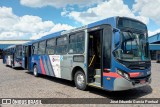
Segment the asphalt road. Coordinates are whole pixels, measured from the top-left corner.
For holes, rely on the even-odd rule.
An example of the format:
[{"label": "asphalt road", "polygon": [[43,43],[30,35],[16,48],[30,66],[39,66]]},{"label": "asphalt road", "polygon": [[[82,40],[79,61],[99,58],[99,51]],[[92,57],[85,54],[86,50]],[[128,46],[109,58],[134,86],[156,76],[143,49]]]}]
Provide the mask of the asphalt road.
[{"label": "asphalt road", "polygon": [[[160,98],[160,62],[159,64],[154,61],[152,61],[152,81],[151,85],[150,85],[143,87],[125,91],[117,92],[110,92],[91,87],[86,91],[77,90],[73,82],[61,79],[59,79],[47,76],[34,77],[31,73],[26,70],[18,69],[13,69],[2,64],[2,60],[0,60],[0,98],[105,98],[115,100],[123,100],[123,99],[127,100],[141,98]],[[108,104],[108,106],[116,106],[118,107],[122,105],[125,106],[132,106],[134,105],[126,104],[118,104],[112,105],[114,104]],[[58,106],[83,106],[85,105],[79,104],[81,105],[74,105],[68,104],[70,105],[55,105]],[[106,105],[94,104],[95,105],[88,104],[84,106],[105,106]],[[136,104],[133,106],[136,107],[142,106],[146,107],[148,105]],[[0,107],[3,106],[8,107],[8,105],[0,105]],[[159,106],[157,105],[152,105],[152,104],[148,106]],[[53,106],[51,105],[43,105],[46,106]],[[16,106],[14,105],[9,105],[12,106]],[[17,104],[16,107],[18,106]]]}]

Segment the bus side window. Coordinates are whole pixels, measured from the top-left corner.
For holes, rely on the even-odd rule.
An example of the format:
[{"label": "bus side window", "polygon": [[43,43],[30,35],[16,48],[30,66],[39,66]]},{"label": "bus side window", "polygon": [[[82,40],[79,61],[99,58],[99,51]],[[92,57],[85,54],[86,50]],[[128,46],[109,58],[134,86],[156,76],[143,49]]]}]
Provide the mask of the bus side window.
[{"label": "bus side window", "polygon": [[70,35],[69,40],[69,53],[76,53],[77,51],[76,50],[77,46],[76,41],[77,43],[77,36],[75,34],[71,34],[73,35]]},{"label": "bus side window", "polygon": [[43,41],[39,43],[39,49],[38,54],[45,54],[46,42],[47,41]]},{"label": "bus side window", "polygon": [[50,55],[53,54],[55,54],[55,51],[56,41],[53,37],[53,39],[47,40],[46,53]]},{"label": "bus side window", "polygon": [[69,40],[70,38],[69,42],[70,40],[69,45],[69,53],[72,53],[70,54],[75,53],[73,54],[78,53],[83,53],[84,51],[84,32],[79,32],[81,33],[78,33],[70,35],[70,36]]},{"label": "bus side window", "polygon": [[67,36],[65,36],[63,37],[57,38],[57,45],[56,50],[56,54],[63,54],[67,53],[68,48],[67,50],[68,47],[68,43]]},{"label": "bus side window", "polygon": [[33,54],[37,54],[38,52],[38,43],[34,43],[32,46],[33,52]]},{"label": "bus side window", "polygon": [[77,53],[83,53],[84,51],[84,32],[80,33],[78,33],[77,36]]}]

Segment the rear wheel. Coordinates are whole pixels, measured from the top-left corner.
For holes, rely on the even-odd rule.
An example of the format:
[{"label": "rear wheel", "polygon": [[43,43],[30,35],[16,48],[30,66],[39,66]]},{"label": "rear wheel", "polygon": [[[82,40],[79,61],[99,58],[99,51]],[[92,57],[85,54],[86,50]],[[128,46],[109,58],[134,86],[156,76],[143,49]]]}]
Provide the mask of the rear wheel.
[{"label": "rear wheel", "polygon": [[86,78],[84,74],[81,70],[80,70],[76,72],[74,76],[75,86],[76,84],[77,89],[84,90],[86,90],[87,89]]},{"label": "rear wheel", "polygon": [[38,77],[38,72],[37,65],[34,65],[33,73],[35,77]]}]

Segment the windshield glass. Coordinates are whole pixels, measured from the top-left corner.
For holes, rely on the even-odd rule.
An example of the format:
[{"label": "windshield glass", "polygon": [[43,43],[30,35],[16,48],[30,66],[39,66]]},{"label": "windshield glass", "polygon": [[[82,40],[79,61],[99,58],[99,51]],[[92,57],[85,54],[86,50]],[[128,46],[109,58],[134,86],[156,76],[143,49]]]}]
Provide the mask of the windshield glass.
[{"label": "windshield glass", "polygon": [[148,47],[149,47],[148,43],[147,42],[147,38],[146,33],[133,33],[129,31],[123,31],[125,32],[121,32],[121,42],[119,48],[115,50],[114,54],[117,59],[127,61],[146,61],[150,60]]}]

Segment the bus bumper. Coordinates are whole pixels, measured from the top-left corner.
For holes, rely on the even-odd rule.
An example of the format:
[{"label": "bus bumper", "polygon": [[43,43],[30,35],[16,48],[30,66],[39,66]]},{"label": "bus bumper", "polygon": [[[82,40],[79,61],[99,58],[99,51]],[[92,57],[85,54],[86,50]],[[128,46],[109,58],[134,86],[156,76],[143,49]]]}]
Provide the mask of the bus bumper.
[{"label": "bus bumper", "polygon": [[127,90],[140,87],[147,85],[151,83],[151,76],[149,76],[149,77],[142,80],[128,80],[124,78],[116,78],[114,81],[114,91],[118,91]]}]

